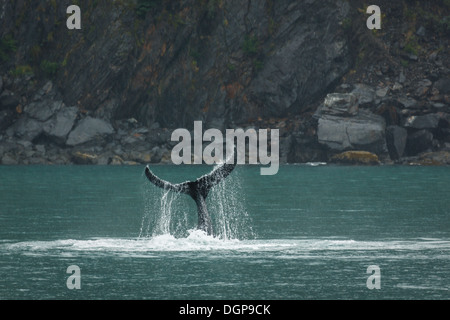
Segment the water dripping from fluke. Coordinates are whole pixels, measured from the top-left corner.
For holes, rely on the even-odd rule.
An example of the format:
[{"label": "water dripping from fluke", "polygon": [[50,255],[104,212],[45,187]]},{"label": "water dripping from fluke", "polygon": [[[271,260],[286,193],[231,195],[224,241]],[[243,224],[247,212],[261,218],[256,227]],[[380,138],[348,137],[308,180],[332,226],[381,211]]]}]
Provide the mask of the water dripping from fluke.
[{"label": "water dripping from fluke", "polygon": [[[239,177],[236,172],[231,174],[236,165],[224,163],[215,167],[210,173],[203,176],[194,181],[187,181],[183,183],[175,184],[165,181],[156,176],[147,165],[145,172],[146,178],[161,189],[159,192],[147,187],[144,192],[145,202],[146,203],[139,236],[141,238],[150,238],[163,235],[171,235],[181,239],[190,236],[189,230],[193,227],[195,217],[192,213],[194,202],[197,206],[197,229],[204,232],[209,236],[219,239],[227,240],[242,239],[249,239],[255,236],[251,227],[250,218],[245,208],[242,189]],[[186,195],[190,196],[194,201],[193,203]]]}]

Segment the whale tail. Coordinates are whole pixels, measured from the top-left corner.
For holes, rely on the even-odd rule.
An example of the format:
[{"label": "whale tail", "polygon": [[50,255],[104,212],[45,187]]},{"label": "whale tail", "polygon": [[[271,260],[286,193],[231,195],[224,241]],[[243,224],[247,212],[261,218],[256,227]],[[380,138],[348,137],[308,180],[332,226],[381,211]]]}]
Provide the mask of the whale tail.
[{"label": "whale tail", "polygon": [[213,235],[213,230],[210,218],[205,201],[211,189],[218,184],[230,174],[235,168],[236,164],[229,164],[225,163],[213,170],[213,171],[201,177],[194,181],[189,181],[177,184],[173,184],[159,178],[152,172],[148,166],[145,168],[145,174],[149,181],[161,188],[175,192],[190,195],[197,205],[198,213],[198,229],[205,231],[209,235]]},{"label": "whale tail", "polygon": [[196,195],[200,194],[205,200],[210,191],[213,187],[219,183],[229,175],[234,169],[236,165],[224,163],[220,166],[208,174],[201,177],[194,181],[188,181],[181,183],[177,184],[173,184],[158,177],[150,170],[148,165],[145,170],[145,174],[149,181],[155,185],[166,190],[168,190],[179,193],[187,194],[196,200]]},{"label": "whale tail", "polygon": [[189,183],[191,182],[186,182],[178,184],[173,184],[164,180],[163,180],[158,177],[150,170],[149,166],[147,166],[145,170],[145,174],[149,181],[151,182],[158,187],[163,188],[163,189],[173,191],[178,193],[182,193],[189,194]]}]

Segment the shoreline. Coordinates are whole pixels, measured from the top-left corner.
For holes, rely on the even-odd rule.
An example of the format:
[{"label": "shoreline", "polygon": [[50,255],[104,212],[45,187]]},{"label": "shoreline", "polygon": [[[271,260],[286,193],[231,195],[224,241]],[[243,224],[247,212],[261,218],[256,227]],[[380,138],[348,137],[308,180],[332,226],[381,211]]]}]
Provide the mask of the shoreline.
[{"label": "shoreline", "polygon": [[[350,166],[361,167],[381,167],[385,166],[394,167],[426,166],[433,167],[445,167],[450,166],[450,152],[432,152],[413,157],[403,158],[397,161],[380,161],[377,163],[367,163],[363,161],[342,161],[318,162],[279,163],[280,166],[308,166],[312,167],[333,166],[352,167]],[[122,166],[129,167],[148,166],[146,165],[157,166],[215,166],[204,163],[200,164],[183,164],[177,165],[173,163],[169,162],[147,163],[131,161],[123,161],[119,162],[114,159],[108,163],[96,163],[94,159],[85,157],[87,159],[84,163],[78,162],[53,163],[44,159],[33,158],[29,163],[20,162],[0,163],[0,167],[16,167],[37,166],[52,167],[89,166],[118,167]],[[266,165],[256,164],[251,164],[245,163],[237,166],[246,166],[263,167]]]}]

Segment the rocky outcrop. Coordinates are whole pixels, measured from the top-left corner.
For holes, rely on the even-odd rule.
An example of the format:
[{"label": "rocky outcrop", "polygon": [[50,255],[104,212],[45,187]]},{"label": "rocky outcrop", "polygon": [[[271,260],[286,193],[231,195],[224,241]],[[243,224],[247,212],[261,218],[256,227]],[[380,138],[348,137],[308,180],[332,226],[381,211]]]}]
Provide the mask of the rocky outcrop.
[{"label": "rocky outcrop", "polygon": [[340,117],[351,117],[359,115],[359,100],[355,94],[350,94],[332,93],[327,95],[323,103],[316,112],[316,116],[320,117],[323,115],[333,116]]},{"label": "rocky outcrop", "polygon": [[106,135],[110,135],[115,131],[110,124],[103,120],[89,117],[84,118],[69,135],[66,144],[69,146],[74,146],[82,144],[91,141],[95,138],[99,136]]},{"label": "rocky outcrop", "polygon": [[407,130],[399,126],[393,125],[386,128],[386,140],[389,153],[391,159],[396,160],[400,159],[404,154],[405,149],[407,140]]},{"label": "rocky outcrop", "polygon": [[69,134],[73,128],[75,123],[78,116],[78,109],[75,107],[66,107],[59,111],[48,121],[44,127],[44,132],[49,139],[54,142],[60,145],[64,145],[66,141]]},{"label": "rocky outcrop", "polygon": [[332,150],[341,151],[348,149],[357,149],[381,153],[385,152],[386,148],[385,139],[385,123],[384,119],[367,111],[361,111],[357,116],[350,118],[345,118],[330,116],[324,116],[319,119],[318,130],[318,141]]},{"label": "rocky outcrop", "polygon": [[18,97],[15,95],[7,92],[3,92],[3,93],[0,97],[0,110],[4,110],[15,109],[19,104],[19,97]]},{"label": "rocky outcrop", "polygon": [[[375,88],[365,84],[341,85],[342,93],[329,93],[314,115],[317,120],[317,134],[318,142],[329,150],[331,155],[337,152],[348,150],[362,150],[372,152],[385,158],[387,154],[391,160],[401,162],[401,157],[414,157],[422,153],[449,149],[450,109],[447,104],[440,105],[436,108],[429,95],[419,98],[420,100],[404,96],[394,83],[393,87]],[[422,79],[414,88],[425,88],[434,87],[432,82],[427,79]],[[442,84],[438,83],[438,87],[443,91]],[[441,99],[445,100],[445,96],[436,99]]]},{"label": "rocky outcrop", "polygon": [[[306,2],[278,1],[204,1],[203,5],[194,0],[179,2],[161,1],[144,15],[139,11],[135,1],[105,2],[79,1],[85,23],[82,30],[69,32],[65,27],[67,1],[53,2],[20,2],[0,1],[0,16],[1,36],[11,34],[17,40],[16,65],[28,66],[35,76],[39,74],[52,75],[60,90],[64,104],[93,112],[93,116],[110,120],[133,118],[150,127],[156,123],[162,127],[176,128],[189,126],[195,120],[203,120],[206,124],[220,128],[262,117],[284,116],[289,112],[298,111],[321,96],[350,69],[352,62],[348,38],[341,25],[351,12],[348,1],[310,1]],[[15,105],[18,101],[9,96],[1,102],[7,106]],[[17,19],[28,22],[15,29]],[[46,110],[38,112],[41,119],[46,116]],[[46,104],[47,108],[58,107]],[[25,72],[23,68],[15,72]]]},{"label": "rocky outcrop", "polygon": [[[276,1],[274,5],[273,11],[281,13],[283,19],[278,20],[277,15],[274,16],[277,27],[267,45],[271,43],[283,43],[270,50],[264,52],[265,57],[261,61],[264,65],[250,84],[248,92],[244,89],[243,93],[248,95],[252,102],[261,107],[257,114],[250,116],[276,116],[285,115],[287,110],[298,111],[304,106],[323,94],[325,90],[335,83],[349,70],[351,63],[348,41],[344,33],[339,32],[341,21],[349,16],[350,7],[348,3],[337,1],[281,2]],[[336,28],[334,31],[327,28]],[[272,108],[276,105],[276,110]]]},{"label": "rocky outcrop", "polygon": [[386,151],[385,131],[386,127],[385,120],[380,116],[374,114],[366,110],[359,110],[356,98],[353,94],[329,94],[325,100],[324,105],[320,107],[316,116],[318,119],[318,128],[317,130],[318,142],[326,146],[333,151],[354,150],[358,150],[369,151],[377,153],[382,153]]},{"label": "rocky outcrop", "polygon": [[434,129],[438,128],[440,117],[438,114],[425,114],[427,115],[419,116],[412,116],[408,117],[405,121],[404,127],[408,128],[419,129]]},{"label": "rocky outcrop", "polygon": [[369,152],[363,151],[348,151],[332,156],[330,160],[333,163],[343,164],[350,165],[377,165],[381,163],[377,155]]},{"label": "rocky outcrop", "polygon": [[433,135],[430,131],[423,129],[425,130],[420,130],[408,135],[406,147],[406,154],[409,156],[414,156],[422,152],[424,152],[430,149],[431,149],[433,139]]},{"label": "rocky outcrop", "polygon": [[450,165],[450,152],[446,151],[437,151],[439,152],[434,152],[426,153],[422,154],[414,160],[410,160],[410,164],[429,165],[435,165],[433,166],[440,165]]},{"label": "rocky outcrop", "polygon": [[[377,155],[383,163],[401,163],[427,154],[450,151],[450,127],[449,56],[446,24],[436,22],[448,15],[448,6],[426,2],[383,2],[383,29],[373,33],[365,27],[366,14],[361,12],[364,1],[212,1],[123,1],[109,2],[81,0],[83,29],[69,31],[65,28],[66,10],[70,0],[40,2],[0,0],[0,161],[4,164],[67,163],[90,164],[170,163],[171,133],[176,128],[192,129],[193,120],[203,120],[205,128],[280,128],[280,159],[282,163],[329,162],[334,155],[348,151],[366,151]],[[406,15],[412,12],[418,13],[413,25]]]}]

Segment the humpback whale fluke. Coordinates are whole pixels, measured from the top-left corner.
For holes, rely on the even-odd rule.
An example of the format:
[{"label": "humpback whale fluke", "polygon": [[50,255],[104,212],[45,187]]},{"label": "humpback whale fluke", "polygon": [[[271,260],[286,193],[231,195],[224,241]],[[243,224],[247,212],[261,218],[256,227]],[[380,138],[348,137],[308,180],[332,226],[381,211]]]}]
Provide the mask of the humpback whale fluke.
[{"label": "humpback whale fluke", "polygon": [[183,183],[175,184],[165,181],[156,176],[150,169],[149,166],[146,167],[145,172],[146,177],[155,185],[163,189],[185,194],[190,195],[197,204],[198,214],[198,229],[204,231],[209,235],[213,235],[213,230],[210,216],[207,209],[206,203],[206,199],[212,187],[213,187],[219,183],[229,175],[233,170],[237,164],[230,164],[224,163],[210,173],[203,176],[194,181],[188,181]]}]

